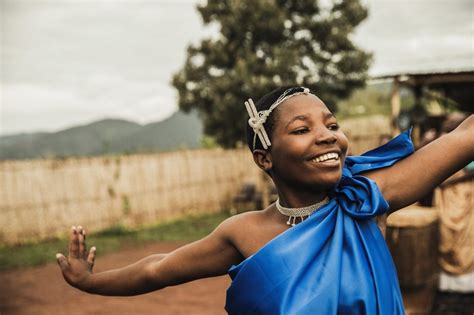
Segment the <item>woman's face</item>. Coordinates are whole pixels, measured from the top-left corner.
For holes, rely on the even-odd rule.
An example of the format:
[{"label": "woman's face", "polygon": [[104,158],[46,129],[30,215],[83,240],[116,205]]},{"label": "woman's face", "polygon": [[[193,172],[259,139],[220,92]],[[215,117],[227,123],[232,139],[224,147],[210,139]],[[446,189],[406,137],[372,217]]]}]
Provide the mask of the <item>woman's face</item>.
[{"label": "woman's face", "polygon": [[335,186],[341,177],[348,144],[347,138],[340,129],[334,116],[320,99],[312,94],[308,95],[301,95],[293,97],[278,106],[277,117],[271,140],[270,154],[272,163],[271,172],[272,176],[275,181],[298,187],[303,187],[315,190],[324,190]]}]

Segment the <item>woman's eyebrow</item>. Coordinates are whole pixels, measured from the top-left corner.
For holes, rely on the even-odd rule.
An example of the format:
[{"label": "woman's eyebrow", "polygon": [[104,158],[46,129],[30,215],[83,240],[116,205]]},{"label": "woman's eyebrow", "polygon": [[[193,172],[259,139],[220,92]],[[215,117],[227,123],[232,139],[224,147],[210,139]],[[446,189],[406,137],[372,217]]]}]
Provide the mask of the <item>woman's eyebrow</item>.
[{"label": "woman's eyebrow", "polygon": [[[286,128],[292,123],[297,120],[306,121],[310,120],[309,119],[309,115],[307,114],[303,114],[305,115],[299,115],[292,118],[287,124],[285,128]],[[323,119],[326,120],[327,120],[331,118],[336,118],[336,117],[333,113],[329,112],[325,112],[324,114],[323,112]]]},{"label": "woman's eyebrow", "polygon": [[326,120],[332,118],[336,118],[336,117],[333,113],[329,112],[325,112],[324,115],[324,119]]},{"label": "woman's eyebrow", "polygon": [[305,121],[309,120],[309,119],[308,115],[299,115],[294,117],[287,123],[286,128],[292,123],[297,120],[300,120]]}]

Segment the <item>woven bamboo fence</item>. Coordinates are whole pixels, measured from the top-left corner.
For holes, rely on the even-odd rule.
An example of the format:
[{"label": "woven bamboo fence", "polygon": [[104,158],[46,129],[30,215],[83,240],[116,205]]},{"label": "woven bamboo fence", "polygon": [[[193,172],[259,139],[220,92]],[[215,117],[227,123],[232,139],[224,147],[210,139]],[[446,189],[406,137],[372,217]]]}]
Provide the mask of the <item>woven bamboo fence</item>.
[{"label": "woven bamboo fence", "polygon": [[[63,235],[71,225],[83,225],[90,231],[98,231],[120,223],[129,227],[166,221],[188,214],[193,214],[217,212],[228,206],[230,201],[244,182],[254,182],[260,190],[262,186],[262,174],[254,164],[247,149],[235,150],[217,150],[197,150],[145,155],[129,155],[110,157],[76,158],[56,160],[6,161],[0,163],[0,243],[13,244],[33,240],[39,240]],[[344,120],[341,125],[349,140],[352,154],[360,154],[379,145],[381,135],[389,133],[388,120],[380,116]]]},{"label": "woven bamboo fence", "polygon": [[248,150],[197,150],[158,154],[86,158],[74,158],[62,160],[0,161],[0,243],[11,244],[63,235],[71,225],[83,225],[90,231],[97,231],[119,224],[134,226],[165,221],[187,214],[209,213],[218,211],[225,208],[242,183],[248,181],[258,182],[261,176],[259,170],[254,164]]}]

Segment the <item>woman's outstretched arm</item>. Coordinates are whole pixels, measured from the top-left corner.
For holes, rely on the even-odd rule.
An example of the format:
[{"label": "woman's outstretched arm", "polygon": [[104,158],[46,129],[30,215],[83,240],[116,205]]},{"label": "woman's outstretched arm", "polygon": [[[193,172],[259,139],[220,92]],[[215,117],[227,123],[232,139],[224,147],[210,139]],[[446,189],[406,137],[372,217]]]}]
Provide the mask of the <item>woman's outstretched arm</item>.
[{"label": "woman's outstretched arm", "polygon": [[205,277],[217,276],[225,274],[231,265],[238,263],[241,258],[240,254],[231,243],[227,234],[230,226],[228,218],[215,231],[205,238],[182,247],[168,254],[158,254],[149,256],[133,264],[122,268],[96,273],[92,273],[95,257],[95,250],[94,246],[87,254],[84,229],[72,227],[70,238],[68,258],[58,253],[57,260],[65,279],[70,285],[79,289],[93,294],[123,296],[142,294]]},{"label": "woman's outstretched arm", "polygon": [[418,150],[413,154],[390,167],[369,172],[364,175],[376,181],[390,207],[391,212],[397,210],[417,201],[450,176],[462,168],[474,159],[474,115],[471,115],[453,131],[439,138]]}]

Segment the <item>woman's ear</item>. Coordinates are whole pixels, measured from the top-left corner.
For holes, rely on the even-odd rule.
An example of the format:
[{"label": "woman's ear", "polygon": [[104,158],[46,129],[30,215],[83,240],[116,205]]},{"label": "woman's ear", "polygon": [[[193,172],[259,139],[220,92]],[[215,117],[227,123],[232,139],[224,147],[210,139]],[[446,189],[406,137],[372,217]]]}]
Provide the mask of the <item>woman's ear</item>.
[{"label": "woman's ear", "polygon": [[269,151],[258,149],[257,149],[253,151],[253,157],[254,161],[257,165],[257,166],[263,170],[269,172],[272,167],[272,163],[271,154]]}]

